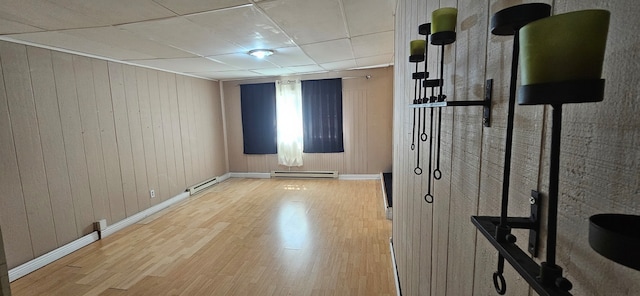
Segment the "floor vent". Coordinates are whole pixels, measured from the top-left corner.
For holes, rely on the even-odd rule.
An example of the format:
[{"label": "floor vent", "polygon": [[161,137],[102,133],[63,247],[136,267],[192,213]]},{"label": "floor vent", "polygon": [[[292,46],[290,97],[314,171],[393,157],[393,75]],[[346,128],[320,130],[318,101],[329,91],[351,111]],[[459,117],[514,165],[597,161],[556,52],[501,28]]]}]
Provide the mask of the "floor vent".
[{"label": "floor vent", "polygon": [[338,178],[338,171],[272,171],[270,175],[272,179],[273,178],[303,178],[307,179],[314,178]]},{"label": "floor vent", "polygon": [[201,191],[213,185],[218,183],[217,176],[213,178],[209,179],[195,185],[188,188],[187,189],[190,195],[193,195],[200,191]]}]

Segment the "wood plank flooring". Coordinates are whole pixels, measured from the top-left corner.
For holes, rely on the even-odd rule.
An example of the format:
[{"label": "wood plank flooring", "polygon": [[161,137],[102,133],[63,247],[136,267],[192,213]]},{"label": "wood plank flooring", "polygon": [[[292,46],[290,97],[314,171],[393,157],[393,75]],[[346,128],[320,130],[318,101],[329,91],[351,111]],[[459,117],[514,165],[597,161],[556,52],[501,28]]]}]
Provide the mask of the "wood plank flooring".
[{"label": "wood plank flooring", "polygon": [[14,296],[29,295],[395,295],[395,289],[389,247],[392,223],[384,218],[379,181],[304,180],[231,179],[212,187],[205,192],[86,247],[12,283],[11,288]]}]

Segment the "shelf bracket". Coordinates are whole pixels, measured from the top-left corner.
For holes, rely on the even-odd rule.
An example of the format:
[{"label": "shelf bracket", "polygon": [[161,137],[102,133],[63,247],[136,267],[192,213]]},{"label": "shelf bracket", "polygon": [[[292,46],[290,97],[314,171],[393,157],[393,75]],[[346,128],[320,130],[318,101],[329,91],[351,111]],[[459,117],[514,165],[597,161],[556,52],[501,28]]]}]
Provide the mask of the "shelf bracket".
[{"label": "shelf bracket", "polygon": [[[439,107],[462,106],[483,106],[483,125],[486,127],[490,127],[491,111],[491,106],[493,83],[493,79],[487,79],[485,86],[484,100],[451,101],[431,102],[427,103],[415,104],[410,104],[410,108],[435,108]],[[439,82],[439,80],[434,80],[434,84]],[[428,87],[432,87],[430,84]]]},{"label": "shelf bracket", "polygon": [[499,222],[500,217],[478,216],[472,216],[471,221],[485,237],[512,266],[529,284],[540,296],[563,296],[572,295],[568,291],[564,290],[557,286],[542,282],[540,279],[540,266],[525,252],[520,249],[515,243],[508,241],[499,242],[494,236],[496,227]]}]

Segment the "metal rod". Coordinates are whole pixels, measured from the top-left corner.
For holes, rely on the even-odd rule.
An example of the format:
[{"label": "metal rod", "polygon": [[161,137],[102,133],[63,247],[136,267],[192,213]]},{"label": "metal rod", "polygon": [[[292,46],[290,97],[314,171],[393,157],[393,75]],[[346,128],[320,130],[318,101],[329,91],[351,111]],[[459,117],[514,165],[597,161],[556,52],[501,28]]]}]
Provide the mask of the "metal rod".
[{"label": "metal rod", "polygon": [[510,168],[512,152],[512,145],[514,121],[515,103],[516,90],[519,47],[519,32],[517,29],[514,36],[511,70],[511,75],[508,106],[507,123],[505,145],[505,156],[503,174],[502,194],[500,226],[505,227],[507,226],[507,220],[508,200],[510,177]]},{"label": "metal rod", "polygon": [[438,107],[438,123],[437,132],[438,136],[437,136],[436,167],[434,171],[434,177],[436,180],[440,180],[442,176],[442,174],[440,170],[440,166],[441,136],[441,131],[442,111],[442,107]]},{"label": "metal rod", "polygon": [[560,151],[562,117],[562,104],[553,104],[551,145],[550,160],[549,185],[548,218],[547,227],[546,263],[555,267],[556,251],[557,219],[558,205],[558,193],[559,173]]},{"label": "metal rod", "polygon": [[[424,91],[424,96],[422,100],[422,104],[427,102],[427,92],[426,87],[424,83],[428,78],[427,66],[428,60],[427,61],[428,55],[428,35],[425,35],[425,49],[424,70],[424,80],[420,82],[421,86]],[[422,109],[423,115],[423,131],[419,138],[423,141],[426,141],[428,136],[427,137],[426,130],[426,111],[423,107]]]},{"label": "metal rod", "polygon": [[444,53],[444,45],[441,45],[440,49],[441,53],[440,60],[440,80],[439,94],[438,101],[439,101],[443,100],[441,99],[443,92],[443,87],[444,81],[443,77]]},{"label": "metal rod", "polygon": [[[411,150],[415,150],[415,139],[416,119],[416,111],[414,108],[413,117],[413,126],[412,137]],[[414,97],[413,104],[417,104],[418,103],[417,99],[418,91],[418,80],[420,79],[414,79]],[[416,68],[415,72],[419,71],[418,70],[418,63],[416,63]]]},{"label": "metal rod", "polygon": [[[414,172],[416,175],[420,175],[422,174],[422,170],[420,167],[420,142],[422,141],[418,141],[416,147],[417,152],[416,165],[416,169],[415,167]],[[421,116],[421,113],[418,109],[418,134],[419,132],[419,124]]]},{"label": "metal rod", "polygon": [[[432,148],[433,136],[429,137],[429,151],[428,172],[428,179],[427,177],[428,182],[427,193],[424,197],[425,201],[428,203],[432,203],[434,200],[431,190],[431,186],[432,180],[431,180],[432,158]],[[433,109],[430,109],[430,134],[433,135]]]},{"label": "metal rod", "polygon": [[421,135],[420,134],[420,138],[422,141],[426,141],[428,136],[427,137],[426,130],[426,112],[425,108],[421,108],[421,109],[423,113],[422,129],[423,131]]}]

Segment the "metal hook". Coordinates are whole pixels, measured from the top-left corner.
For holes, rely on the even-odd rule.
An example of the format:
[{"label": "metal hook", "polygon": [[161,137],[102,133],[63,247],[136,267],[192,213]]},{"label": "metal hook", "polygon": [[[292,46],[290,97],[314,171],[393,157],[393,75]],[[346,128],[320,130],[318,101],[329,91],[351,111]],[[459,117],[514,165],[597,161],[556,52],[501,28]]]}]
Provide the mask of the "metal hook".
[{"label": "metal hook", "polygon": [[417,175],[421,175],[422,173],[422,169],[419,167],[417,167],[414,169],[414,173]]},{"label": "metal hook", "polygon": [[504,277],[502,273],[497,272],[493,272],[493,281],[496,292],[500,295],[504,295],[506,292],[506,282]]},{"label": "metal hook", "polygon": [[442,174],[440,170],[438,169],[440,168],[436,168],[433,173],[435,174],[433,175],[435,180],[440,180],[442,176]]},{"label": "metal hook", "polygon": [[433,203],[434,199],[433,195],[432,195],[429,193],[427,193],[424,197],[425,202],[429,203]]}]

